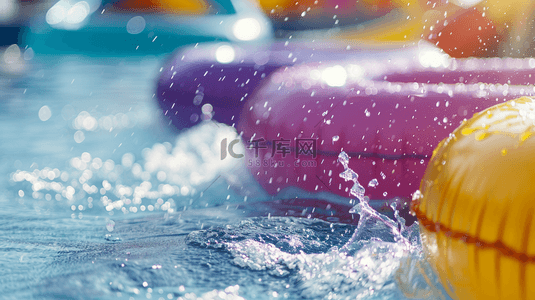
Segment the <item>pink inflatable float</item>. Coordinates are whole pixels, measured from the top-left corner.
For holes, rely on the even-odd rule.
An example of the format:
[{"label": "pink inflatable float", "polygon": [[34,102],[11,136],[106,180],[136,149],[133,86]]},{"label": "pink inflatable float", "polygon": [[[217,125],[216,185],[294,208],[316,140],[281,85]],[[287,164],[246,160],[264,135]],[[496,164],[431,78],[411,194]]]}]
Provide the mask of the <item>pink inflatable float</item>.
[{"label": "pink inflatable float", "polygon": [[[475,113],[498,103],[525,95],[535,95],[534,87],[529,85],[535,83],[534,60],[485,59],[449,60],[437,68],[426,68],[409,60],[395,64],[391,62],[383,64],[370,62],[333,64],[329,66],[302,65],[279,70],[273,74],[246,104],[237,130],[243,132],[243,141],[250,147],[245,154],[246,163],[259,182],[269,193],[274,194],[291,186],[312,192],[325,191],[348,197],[352,184],[339,176],[345,169],[338,161],[339,152],[344,151],[351,157],[349,165],[359,176],[358,181],[366,190],[364,195],[373,200],[387,200],[396,197],[409,199],[417,189],[433,150],[441,140],[449,135],[465,118],[469,118]],[[377,80],[363,79],[372,76]]]}]

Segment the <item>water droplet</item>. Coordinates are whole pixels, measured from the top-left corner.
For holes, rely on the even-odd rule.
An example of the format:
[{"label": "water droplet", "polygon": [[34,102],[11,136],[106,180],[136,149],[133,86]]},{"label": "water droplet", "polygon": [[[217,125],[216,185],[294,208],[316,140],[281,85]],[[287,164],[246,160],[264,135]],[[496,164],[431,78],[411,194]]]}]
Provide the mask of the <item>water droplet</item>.
[{"label": "water droplet", "polygon": [[134,35],[141,33],[145,28],[146,27],[146,23],[145,19],[141,16],[135,16],[129,20],[126,26],[127,32]]},{"label": "water droplet", "polygon": [[106,225],[106,229],[110,232],[112,232],[114,230],[115,222],[113,220],[109,219],[108,218]]},{"label": "water droplet", "polygon": [[378,185],[379,184],[377,179],[373,179],[368,183],[368,187],[377,187]]},{"label": "water droplet", "polygon": [[339,136],[333,136],[332,139],[333,142],[335,142],[339,140]]},{"label": "water droplet", "polygon": [[194,105],[200,105],[203,99],[204,95],[205,94],[199,93],[201,94],[198,94],[194,97],[193,102]]},{"label": "water droplet", "polygon": [[79,131],[76,131],[74,135],[74,139],[76,143],[82,143],[85,139],[85,135],[83,131],[77,130]]},{"label": "water droplet", "polygon": [[41,107],[38,114],[40,120],[42,121],[46,121],[50,118],[52,114],[50,109],[49,107],[45,105],[46,106]]},{"label": "water droplet", "polygon": [[201,109],[203,113],[203,114],[208,115],[210,115],[211,114],[213,110],[213,106],[211,104],[207,103],[208,104],[204,104]]}]

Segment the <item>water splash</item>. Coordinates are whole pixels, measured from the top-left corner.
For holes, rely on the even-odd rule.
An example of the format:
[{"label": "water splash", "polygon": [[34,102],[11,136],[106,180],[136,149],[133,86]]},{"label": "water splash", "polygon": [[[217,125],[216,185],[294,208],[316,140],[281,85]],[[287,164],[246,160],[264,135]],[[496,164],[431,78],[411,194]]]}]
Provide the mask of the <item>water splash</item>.
[{"label": "water splash", "polygon": [[[220,142],[224,139],[233,140],[239,138],[236,129],[223,124],[205,123],[182,133],[173,145],[167,142],[154,144],[151,148],[144,148],[141,154],[126,152],[119,161],[98,157],[88,151],[71,158],[67,167],[63,169],[46,167],[38,169],[32,165],[33,170],[17,170],[10,175],[11,184],[17,187],[18,201],[22,204],[33,205],[37,211],[57,210],[71,212],[71,217],[81,219],[86,215],[112,215],[139,214],[146,212],[160,211],[171,213],[188,209],[204,207],[233,202],[242,202],[245,196],[262,195],[254,189],[253,179],[247,176],[244,160],[229,158],[224,160],[220,160]],[[219,193],[222,189],[228,193],[222,197]]]},{"label": "water splash", "polygon": [[206,293],[201,296],[198,296],[194,293],[186,293],[183,297],[178,299],[191,300],[246,300],[239,295],[239,290],[240,286],[237,285],[227,287],[223,290],[214,290],[210,292]]},{"label": "water splash", "polygon": [[231,256],[231,263],[245,270],[264,273],[277,278],[299,283],[298,287],[292,290],[292,294],[302,298],[327,299],[412,299],[446,299],[445,293],[439,287],[438,281],[423,258],[417,222],[407,227],[404,218],[399,215],[400,202],[395,201],[390,205],[394,212],[394,220],[379,213],[370,207],[364,189],[358,181],[358,174],[349,167],[349,156],[343,151],[339,157],[339,162],[345,167],[340,177],[353,181],[354,185],[351,194],[357,197],[358,202],[349,212],[361,215],[357,227],[345,224],[330,223],[318,220],[287,217],[255,218],[244,220],[237,224],[191,232],[186,239],[186,244],[190,246],[228,252]]},{"label": "water splash", "polygon": [[352,253],[362,248],[365,242],[372,240],[393,242],[399,244],[409,252],[413,246],[407,236],[412,236],[417,229],[416,226],[406,227],[405,219],[400,216],[397,207],[396,201],[391,206],[395,213],[395,217],[396,221],[391,219],[371,208],[368,202],[368,198],[364,196],[365,192],[365,188],[358,182],[358,174],[349,167],[349,156],[343,150],[339,155],[338,161],[343,165],[344,170],[339,176],[343,178],[355,182],[351,191],[351,195],[355,196],[359,201],[350,211],[350,213],[360,214],[360,219],[356,230],[349,242],[341,249],[350,253]]},{"label": "water splash", "polygon": [[347,181],[353,181],[354,184],[350,191],[351,195],[355,196],[359,201],[363,201],[367,202],[367,200],[364,196],[365,190],[363,186],[359,183],[358,178],[358,174],[348,167],[349,161],[349,156],[344,152],[339,153],[338,161],[344,166],[344,172],[340,173],[340,177],[345,179]]},{"label": "water splash", "polygon": [[[359,223],[353,235],[347,243],[342,247],[340,252],[349,255],[371,261],[378,259],[391,263],[389,270],[395,273],[395,280],[398,288],[402,291],[404,296],[409,298],[434,299],[446,299],[445,294],[440,286],[436,277],[423,258],[418,222],[414,222],[411,226],[406,226],[406,221],[399,213],[401,206],[398,198],[389,205],[394,212],[394,220],[374,210],[368,203],[368,198],[364,196],[365,191],[358,181],[358,174],[349,167],[349,156],[343,151],[339,156],[339,161],[344,167],[344,172],[340,173],[341,177],[354,182],[354,187],[350,193],[360,201],[349,212],[360,215]],[[376,187],[377,179],[371,180],[369,186]],[[378,275],[382,278],[390,278],[391,273]],[[381,255],[382,249],[387,249],[387,255]],[[370,248],[377,252],[370,253]],[[381,177],[385,177],[381,171]]]}]

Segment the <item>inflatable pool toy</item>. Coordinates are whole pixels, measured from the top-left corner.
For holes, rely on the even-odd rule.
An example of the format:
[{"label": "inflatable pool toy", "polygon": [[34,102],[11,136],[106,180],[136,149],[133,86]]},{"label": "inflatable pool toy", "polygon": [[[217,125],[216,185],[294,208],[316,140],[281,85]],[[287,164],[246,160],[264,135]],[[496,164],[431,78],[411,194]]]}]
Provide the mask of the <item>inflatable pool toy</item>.
[{"label": "inflatable pool toy", "polygon": [[533,38],[535,34],[533,28],[535,17],[535,1],[513,0],[509,1],[497,0],[474,1],[470,0],[458,0],[435,3],[425,13],[426,25],[422,38],[432,41],[453,57],[466,57],[470,56],[485,57],[535,57]]},{"label": "inflatable pool toy", "polygon": [[361,43],[381,45],[388,44],[405,44],[412,45],[416,43],[421,39],[424,25],[424,15],[427,9],[424,5],[422,5],[416,0],[395,0],[391,3],[396,9],[392,10],[389,14],[371,21],[358,25],[353,28],[349,28],[336,34],[335,37],[354,43]]},{"label": "inflatable pool toy", "polygon": [[[398,44],[394,42],[408,39],[399,37],[402,31],[390,29],[378,19],[376,23],[367,26],[365,35],[375,37],[370,44],[361,44],[348,52],[345,43],[335,41],[332,47],[325,47],[330,41],[314,42],[287,42],[261,46],[212,44],[186,48],[176,53],[171,61],[165,65],[159,80],[156,94],[165,115],[174,127],[180,129],[192,126],[203,120],[210,119],[231,125],[237,122],[245,100],[262,80],[277,68],[307,61],[336,60],[369,56],[374,62],[378,60],[376,55],[372,55],[361,48],[372,49],[377,43]],[[452,4],[433,8],[430,14],[447,9],[451,12],[450,25],[445,28],[451,33],[447,38],[438,31],[439,25],[428,33],[421,34],[421,26],[433,29],[432,24],[422,23],[420,19],[414,16],[414,24],[409,26],[411,34],[425,35],[429,40],[444,47],[449,54],[460,56],[483,56],[495,53],[496,43],[490,38],[495,32],[490,21],[474,9],[466,9]],[[412,76],[423,78],[412,80],[430,83],[449,82],[479,82],[516,84],[515,80],[531,77],[531,69],[525,67],[512,77],[510,71],[505,74],[494,67],[495,61],[484,62],[486,66],[471,67],[464,77],[457,72],[448,72],[440,73],[423,69],[410,75],[402,70],[396,69],[386,74],[375,72],[383,77],[376,80],[401,81],[407,80]],[[456,39],[450,41],[453,32],[457,38],[459,30],[466,35],[462,28],[467,22],[475,35],[462,39],[468,43],[461,46]],[[423,52],[418,54],[422,60],[427,60],[427,65],[441,64],[445,59],[435,52],[426,56]],[[425,15],[424,7],[406,0],[399,2],[408,6],[414,15]],[[362,35],[352,36],[350,32],[345,32],[350,35],[341,34],[347,38],[363,39]],[[479,40],[488,47],[482,53]],[[482,74],[491,69],[499,71],[487,74]],[[236,80],[236,84],[229,84],[229,78]],[[397,23],[388,24],[398,28]],[[375,48],[385,49],[384,45]],[[267,62],[262,61],[269,55]],[[447,78],[452,76],[459,76],[456,78]],[[474,39],[479,43],[473,44]],[[402,56],[400,51],[397,56]],[[501,61],[496,62],[501,65]]]},{"label": "inflatable pool toy", "polygon": [[293,50],[299,50],[292,46],[285,48],[279,44],[260,46],[242,46],[225,43],[210,43],[180,49],[161,70],[161,74],[158,81],[156,93],[160,106],[171,124],[177,129],[187,128],[206,120],[213,120],[231,125],[235,123],[245,100],[260,81],[275,70],[284,65],[291,65],[293,62],[304,58],[300,51],[294,54]]},{"label": "inflatable pool toy", "polygon": [[[341,60],[350,57],[361,57],[366,58],[372,55],[378,59],[388,59],[395,55],[386,47],[379,49],[354,49],[350,51],[335,41],[309,42],[290,41],[261,45],[246,45],[223,43],[207,43],[181,49],[162,67],[157,86],[156,95],[163,113],[172,125],[177,129],[188,128],[204,120],[213,120],[230,125],[236,123],[246,101],[260,82],[278,68],[306,62],[313,62],[320,64],[333,59]],[[412,55],[414,49],[406,49],[395,53]]]},{"label": "inflatable pool toy", "polygon": [[[350,24],[360,23],[383,16],[392,10],[396,6],[389,0],[366,0],[350,3],[346,1],[305,0],[301,1],[285,0],[252,0],[251,3],[255,3],[262,12],[272,20],[275,29],[298,30],[306,30],[314,28],[330,28],[341,23]],[[224,13],[230,14],[235,12],[231,1],[227,0],[208,1],[202,0],[143,0],[139,1],[133,0],[111,1],[110,9],[121,12],[154,13],[169,13],[182,15],[193,14],[199,15],[203,14]]]},{"label": "inflatable pool toy", "polygon": [[471,84],[482,83],[497,84],[520,85],[531,85],[535,84],[535,58],[526,59],[510,58],[491,58],[481,59],[477,58],[467,59],[441,60],[436,58],[436,53],[425,53],[419,52],[418,62],[411,66],[406,62],[401,67],[391,66],[383,72],[373,78],[376,80],[385,80],[391,82],[397,82],[410,83],[415,82],[433,84],[445,83],[448,84]]},{"label": "inflatable pool toy", "polygon": [[497,0],[474,1],[470,0],[442,1],[435,0],[431,1],[397,0],[392,5],[396,8],[386,15],[369,22],[359,25],[352,29],[346,29],[336,34],[338,38],[361,42],[382,44],[387,43],[394,43],[412,45],[423,39],[427,40],[435,44],[451,56],[456,58],[471,57],[535,57],[534,48],[535,2],[531,1],[515,0],[511,1]]},{"label": "inflatable pool toy", "polygon": [[[367,80],[364,75],[368,72],[388,73],[388,69],[395,69],[395,63],[367,65],[347,63],[340,65],[322,66],[302,65],[274,72],[261,88],[248,100],[238,124],[238,131],[242,133],[244,142],[252,148],[245,152],[246,163],[260,184],[272,195],[292,185],[311,192],[325,191],[348,197],[351,186],[338,175],[344,170],[336,158],[343,149],[351,158],[349,167],[359,174],[359,181],[366,189],[366,196],[373,200],[384,200],[396,197],[409,198],[418,186],[434,147],[465,119],[478,111],[503,101],[535,93],[533,86],[513,86],[501,81],[513,78],[519,69],[501,70],[503,77],[492,83],[493,76],[481,77],[490,72],[478,74],[480,80],[491,84],[476,83],[472,84],[425,84],[416,82],[404,83]],[[471,60],[455,61],[459,66],[457,72],[442,68],[435,69],[434,78],[424,71],[417,81],[439,81],[443,74],[450,74],[450,78],[469,77]],[[531,69],[528,60],[521,60],[526,72]],[[404,69],[403,65],[411,65],[410,61],[398,67]],[[521,82],[533,84],[534,80]],[[492,60],[478,60],[482,63]]]},{"label": "inflatable pool toy", "polygon": [[352,27],[348,27],[333,35],[337,38],[346,40],[352,43],[361,43],[381,45],[392,44],[411,46],[416,44],[422,39],[429,39],[429,30],[440,26],[438,21],[444,19],[448,14],[462,9],[459,5],[453,4],[460,1],[439,1],[435,0],[431,1],[413,0],[393,0],[391,4],[393,8],[388,14],[358,25]]},{"label": "inflatable pool toy", "polygon": [[[169,53],[181,46],[211,41],[218,41],[260,44],[271,41],[274,36],[274,28],[294,31],[315,28],[332,28],[342,18],[350,24],[358,24],[385,14],[390,8],[388,0],[380,5],[371,5],[367,2],[358,2],[354,5],[341,1],[337,3],[330,1],[325,10],[317,0],[303,9],[307,2],[295,2],[279,5],[287,0],[276,0],[269,4],[264,1],[264,5],[277,7],[266,11],[256,1],[244,0],[151,0],[135,1],[129,0],[109,1],[69,1],[61,0],[54,3],[49,3],[46,11],[37,13],[23,34],[22,43],[31,47],[38,53],[67,53],[120,54],[139,55]],[[293,21],[283,16],[287,13],[297,15]]]},{"label": "inflatable pool toy", "polygon": [[209,41],[225,41],[257,44],[269,41],[274,37],[270,20],[263,13],[255,3],[245,0],[220,1],[230,5],[218,5],[217,1],[205,2],[206,6],[212,6],[210,14],[178,15],[170,12],[175,8],[168,8],[159,13],[149,13],[141,11],[114,8],[113,3],[106,3],[101,6],[99,1],[91,1],[92,5],[85,1],[62,1],[57,2],[44,12],[36,15],[31,21],[23,36],[23,43],[29,45],[38,53],[87,53],[111,55],[139,55],[169,53],[181,46]]},{"label": "inflatable pool toy", "polygon": [[301,1],[285,0],[258,0],[259,4],[263,10],[272,20],[274,27],[278,30],[301,30],[320,29],[349,26],[363,23],[384,16],[396,8],[397,1],[383,0],[378,0],[345,1],[337,0],[333,1],[321,0],[305,0]]},{"label": "inflatable pool toy", "polygon": [[535,125],[535,98],[522,97],[492,107],[476,114],[440,143],[434,152],[420,186],[421,192],[413,200],[413,209],[420,222],[422,242],[425,254],[447,292],[455,299],[535,299],[535,287],[531,284],[535,279],[535,246],[532,236],[535,231],[534,211],[535,179],[534,175],[535,161],[533,157]]},{"label": "inflatable pool toy", "polygon": [[424,38],[434,43],[452,57],[460,58],[467,57],[494,57],[499,56],[499,44],[502,39],[492,20],[486,16],[485,12],[475,8],[464,9],[448,14],[446,18],[442,18],[435,24],[430,24],[424,32]]},{"label": "inflatable pool toy", "polygon": [[204,14],[209,12],[209,5],[207,2],[200,0],[180,0],[176,1],[164,0],[139,0],[135,1],[129,0],[114,1],[109,8],[115,11],[133,12],[154,13],[169,13],[183,15]]}]

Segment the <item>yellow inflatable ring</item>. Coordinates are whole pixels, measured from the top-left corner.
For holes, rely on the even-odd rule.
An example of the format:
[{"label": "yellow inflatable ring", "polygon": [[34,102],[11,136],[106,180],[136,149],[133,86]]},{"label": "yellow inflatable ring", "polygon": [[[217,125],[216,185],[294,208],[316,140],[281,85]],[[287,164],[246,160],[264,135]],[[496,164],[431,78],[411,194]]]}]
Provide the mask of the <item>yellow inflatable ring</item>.
[{"label": "yellow inflatable ring", "polygon": [[491,107],[475,115],[472,119],[465,122],[437,146],[433,154],[421,183],[420,191],[414,199],[412,208],[419,220],[424,254],[450,296],[456,299],[535,299],[535,229],[535,137],[535,98],[523,97]]}]

